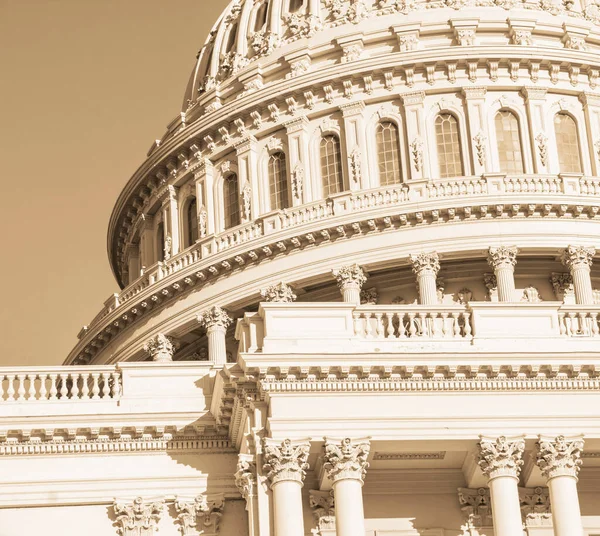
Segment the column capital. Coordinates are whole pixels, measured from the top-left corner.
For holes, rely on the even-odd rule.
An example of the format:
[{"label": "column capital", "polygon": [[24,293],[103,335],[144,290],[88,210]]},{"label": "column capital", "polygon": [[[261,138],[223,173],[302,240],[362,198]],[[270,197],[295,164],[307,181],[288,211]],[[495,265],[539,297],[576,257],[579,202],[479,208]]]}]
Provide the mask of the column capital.
[{"label": "column capital", "polygon": [[339,481],[349,479],[363,482],[369,464],[367,460],[370,450],[370,442],[369,438],[354,439],[346,438],[339,440],[329,438],[325,438],[324,468],[327,472],[329,478],[335,483]]},{"label": "column capital", "polygon": [[234,476],[236,486],[243,498],[247,501],[256,494],[256,486],[257,482],[256,473],[256,465],[252,456],[248,455],[240,454],[238,458],[237,470]]},{"label": "column capital", "polygon": [[172,361],[175,350],[175,346],[171,337],[169,337],[162,333],[158,333],[157,335],[150,339],[144,344],[143,349],[155,362],[167,362]]},{"label": "column capital", "polygon": [[195,528],[199,525],[207,532],[214,534],[218,534],[220,521],[223,514],[224,504],[224,495],[220,494],[213,497],[208,497],[205,495],[199,495],[192,499],[188,499],[177,497],[174,504],[178,516],[177,517],[182,529],[183,536],[192,536],[198,534]]},{"label": "column capital", "polygon": [[561,257],[562,263],[571,270],[582,267],[592,268],[591,267],[593,263],[593,258],[596,252],[595,248],[591,247],[577,246],[570,245],[562,252]]},{"label": "column capital", "polygon": [[508,246],[501,246],[497,247],[490,247],[488,253],[488,262],[494,270],[502,268],[514,268],[517,262],[516,257],[519,252],[518,248],[515,246],[510,247]]},{"label": "column capital", "polygon": [[354,288],[361,289],[366,281],[366,277],[362,268],[357,264],[345,266],[338,269],[333,270],[332,273],[337,280],[338,287],[342,290],[349,288]]},{"label": "column capital", "polygon": [[295,301],[297,297],[292,288],[283,282],[261,289],[260,293],[262,298],[267,302],[291,303]]},{"label": "column capital", "polygon": [[542,471],[543,475],[550,479],[561,476],[569,476],[577,478],[582,463],[581,456],[584,445],[583,436],[566,438],[562,436],[551,438],[540,436],[537,445],[537,451],[536,462]]},{"label": "column capital", "polygon": [[518,478],[523,464],[522,458],[525,448],[525,443],[523,437],[515,438],[507,438],[503,436],[496,438],[489,438],[481,436],[479,445],[479,459],[478,464],[486,476],[491,479],[503,476],[507,476]]},{"label": "column capital", "polygon": [[156,530],[163,513],[165,502],[163,498],[159,499],[146,501],[141,497],[137,497],[130,503],[124,503],[116,500],[113,506],[116,517],[116,521],[119,525],[117,532],[123,536],[134,536],[140,533],[143,528]]},{"label": "column capital", "polygon": [[293,441],[287,438],[280,443],[272,439],[264,438],[263,440],[264,457],[265,463],[263,467],[272,486],[283,481],[291,481],[303,484],[306,471],[309,467],[307,461],[311,442],[307,439]]},{"label": "column capital", "polygon": [[198,317],[198,322],[207,329],[216,328],[227,329],[233,321],[226,310],[217,306],[213,306],[212,308],[201,313]]},{"label": "column capital", "polygon": [[309,490],[309,503],[313,513],[313,517],[318,528],[318,535],[323,529],[327,529],[335,531],[336,526],[335,519],[335,500],[333,490],[326,491],[314,490]]},{"label": "column capital", "polygon": [[410,255],[410,259],[413,272],[418,276],[428,273],[436,276],[440,269],[439,255],[435,252],[430,253],[421,253],[414,255]]}]

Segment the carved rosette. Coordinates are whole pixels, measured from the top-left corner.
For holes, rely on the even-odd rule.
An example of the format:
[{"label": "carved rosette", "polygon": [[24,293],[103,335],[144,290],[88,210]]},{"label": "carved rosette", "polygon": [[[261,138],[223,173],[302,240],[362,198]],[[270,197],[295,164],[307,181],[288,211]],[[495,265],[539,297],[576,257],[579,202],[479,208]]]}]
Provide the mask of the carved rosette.
[{"label": "carved rosette", "polygon": [[333,490],[328,491],[310,490],[309,493],[309,503],[312,510],[314,519],[318,530],[315,534],[320,534],[320,531],[324,529],[335,530],[336,526],[335,519],[335,502]]},{"label": "carved rosette", "polygon": [[290,303],[295,301],[297,297],[290,286],[282,282],[279,283],[260,290],[261,297],[267,302]]},{"label": "carved rosette", "polygon": [[332,272],[337,281],[338,286],[342,291],[349,288],[361,289],[366,281],[366,277],[363,270],[358,264],[351,265],[342,267]]},{"label": "carved rosette", "polygon": [[273,440],[265,438],[263,439],[264,457],[265,463],[263,467],[272,486],[280,482],[287,481],[297,482],[303,484],[306,471],[309,467],[307,462],[310,446],[309,440],[293,441],[287,438],[280,444]]},{"label": "carved rosette", "polygon": [[232,320],[226,310],[217,306],[215,306],[210,309],[201,313],[198,317],[199,323],[208,330],[217,328],[220,329],[225,330],[232,324]]},{"label": "carved rosette", "polygon": [[572,271],[581,268],[590,269],[593,263],[593,258],[596,252],[595,248],[591,247],[575,246],[570,245],[567,249],[562,252],[561,259],[564,265]]},{"label": "carved rosette", "polygon": [[518,251],[517,247],[499,246],[501,247],[493,247],[489,249],[488,260],[489,265],[496,270],[506,268],[514,269],[517,261],[516,258]]},{"label": "carved rosette", "polygon": [[255,494],[257,481],[256,472],[256,465],[251,456],[240,454],[238,459],[237,470],[234,475],[235,483],[243,498],[247,501]]},{"label": "carved rosette", "polygon": [[523,463],[522,459],[525,448],[525,443],[523,438],[507,438],[503,436],[495,439],[481,437],[481,441],[478,445],[479,449],[479,459],[478,464],[486,476],[490,479],[505,476],[513,477],[518,479]]},{"label": "carved rosette", "polygon": [[537,447],[537,453],[536,462],[542,471],[543,475],[550,479],[561,476],[568,476],[577,478],[582,462],[581,457],[584,445],[584,441],[582,436],[571,438],[566,438],[562,435],[555,438],[556,439],[540,437]]},{"label": "carved rosette", "polygon": [[167,362],[172,361],[175,349],[172,339],[161,332],[154,337],[148,340],[142,349],[156,362]]},{"label": "carved rosette", "polygon": [[363,484],[369,464],[367,461],[370,450],[370,443],[368,438],[351,440],[350,438],[345,438],[340,441],[326,438],[325,445],[325,452],[323,457],[324,467],[327,472],[328,476],[334,484],[339,481],[349,479],[354,480],[358,480]]},{"label": "carved rosette", "polygon": [[147,502],[141,497],[136,497],[131,504],[120,502],[116,500],[113,506],[116,517],[116,523],[118,524],[117,533],[122,536],[153,536],[158,527],[164,508],[164,499],[155,500]]},{"label": "carved rosette", "polygon": [[436,276],[440,269],[439,255],[434,252],[432,253],[420,253],[416,255],[411,255],[410,260],[412,264],[412,269],[416,276],[429,275]]},{"label": "carved rosette", "polygon": [[220,521],[223,515],[224,503],[224,496],[221,494],[213,497],[208,497],[204,495],[200,495],[189,501],[184,499],[177,498],[174,504],[178,515],[178,520],[181,527],[182,536],[195,536],[199,534],[218,534]]}]

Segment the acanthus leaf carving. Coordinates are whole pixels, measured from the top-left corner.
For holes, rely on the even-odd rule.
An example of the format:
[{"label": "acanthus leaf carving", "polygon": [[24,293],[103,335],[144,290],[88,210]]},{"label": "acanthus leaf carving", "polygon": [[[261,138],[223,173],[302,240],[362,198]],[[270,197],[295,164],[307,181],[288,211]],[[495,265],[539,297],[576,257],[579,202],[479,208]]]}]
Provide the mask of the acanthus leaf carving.
[{"label": "acanthus leaf carving", "polygon": [[116,523],[118,524],[117,533],[122,536],[153,536],[158,528],[158,523],[162,516],[164,508],[164,499],[158,499],[147,502],[141,497],[136,497],[131,504],[115,500],[113,507],[116,517]]},{"label": "acanthus leaf carving", "polygon": [[572,271],[578,268],[585,267],[589,269],[593,263],[593,258],[596,252],[595,248],[591,247],[577,246],[570,245],[562,252],[561,257],[562,263]]},{"label": "acanthus leaf carving", "polygon": [[310,447],[310,443],[306,440],[293,441],[288,438],[279,443],[271,439],[263,438],[263,453],[264,462],[263,470],[267,472],[267,476],[272,485],[282,481],[294,481],[302,483],[308,468],[308,456]]},{"label": "acanthus leaf carving", "polygon": [[236,485],[242,496],[248,502],[252,496],[254,496],[257,484],[256,465],[251,455],[240,454],[238,459],[237,470],[234,476]]},{"label": "acanthus leaf carving", "polygon": [[509,267],[513,269],[516,264],[518,251],[517,247],[502,246],[497,247],[492,247],[489,249],[488,260],[489,265],[495,270]]},{"label": "acanthus leaf carving", "polygon": [[227,329],[233,321],[226,310],[217,306],[215,306],[204,312],[198,316],[198,320],[201,325],[207,329],[216,328]]},{"label": "acanthus leaf carving", "polygon": [[291,287],[283,282],[270,286],[260,291],[262,299],[263,297],[266,302],[291,303],[295,301],[297,296],[296,295]]},{"label": "acanthus leaf carving", "polygon": [[498,438],[486,438],[482,437],[478,445],[479,449],[479,459],[478,464],[484,473],[490,478],[495,478],[501,476],[511,476],[518,479],[523,461],[523,454],[525,450],[525,443],[523,438],[507,438],[502,436]]},{"label": "acanthus leaf carving", "polygon": [[422,140],[420,137],[416,137],[410,144],[411,154],[414,168],[417,172],[421,172],[423,167],[424,145]]},{"label": "acanthus leaf carving", "polygon": [[204,495],[199,495],[192,500],[183,499],[178,497],[175,501],[175,508],[177,512],[181,530],[182,536],[215,535],[219,533],[219,527],[225,503],[223,494],[219,494],[211,497]]},{"label": "acanthus leaf carving", "polygon": [[357,147],[355,147],[350,156],[349,159],[350,174],[353,182],[357,185],[361,183],[362,177],[361,150]]},{"label": "acanthus leaf carving", "polygon": [[317,528],[313,533],[315,536],[319,536],[322,534],[321,530],[335,530],[336,526],[335,519],[335,501],[333,491],[309,490],[309,502],[310,506],[313,511],[313,515]]},{"label": "acanthus leaf carving", "polygon": [[168,362],[173,360],[173,356],[175,352],[175,346],[172,338],[167,336],[162,333],[158,333],[157,335],[150,339],[144,344],[143,349],[155,362]]},{"label": "acanthus leaf carving", "polygon": [[339,440],[329,438],[325,438],[325,450],[323,458],[324,463],[324,467],[329,477],[334,483],[341,480],[349,479],[363,481],[369,464],[367,460],[370,452],[370,440],[367,438],[356,439],[346,438]]},{"label": "acanthus leaf carving", "polygon": [[292,171],[291,181],[292,185],[292,194],[296,199],[301,200],[303,195],[304,183],[305,176],[304,165],[299,160]]},{"label": "acanthus leaf carving", "polygon": [[458,488],[458,495],[459,502],[466,525],[462,529],[466,531],[470,530],[464,534],[480,535],[478,532],[470,532],[478,528],[493,525],[490,494],[489,488],[480,488],[476,489],[466,488]]},{"label": "acanthus leaf carving", "polygon": [[568,438],[562,435],[555,438],[540,437],[537,445],[536,462],[545,477],[552,478],[562,476],[570,476],[576,478],[582,464],[581,456],[584,445],[583,436]]},{"label": "acanthus leaf carving", "polygon": [[548,150],[548,138],[543,133],[539,133],[535,139],[541,164],[543,166],[547,166]]},{"label": "acanthus leaf carving", "polygon": [[438,254],[434,252],[430,253],[420,253],[415,255],[411,255],[410,259],[412,266],[413,273],[418,276],[428,272],[436,277],[440,269],[440,263]]},{"label": "acanthus leaf carving", "polygon": [[363,270],[357,263],[352,265],[347,265],[335,270],[332,272],[337,281],[338,287],[342,290],[349,288],[362,288],[367,279]]},{"label": "acanthus leaf carving", "polygon": [[487,154],[486,156],[486,145],[487,139],[483,131],[480,131],[473,139],[475,146],[475,151],[477,156],[478,162],[481,167],[485,166]]}]

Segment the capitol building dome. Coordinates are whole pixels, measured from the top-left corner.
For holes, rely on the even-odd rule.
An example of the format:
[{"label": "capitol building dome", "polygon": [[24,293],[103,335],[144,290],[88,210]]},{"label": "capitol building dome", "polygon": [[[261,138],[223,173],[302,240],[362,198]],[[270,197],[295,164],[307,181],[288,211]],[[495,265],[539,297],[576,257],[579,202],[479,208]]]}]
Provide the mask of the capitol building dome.
[{"label": "capitol building dome", "polygon": [[[74,516],[94,520],[98,533],[124,535],[335,536],[600,536],[600,263],[594,264],[600,229],[600,8],[599,0],[234,0],[224,10],[199,52],[179,112],[120,194],[108,225],[108,255],[119,289],[82,330],[63,368],[0,372],[9,425],[0,430],[0,461],[16,483],[7,485],[0,522],[10,524],[24,504],[32,509],[33,526],[43,527],[48,511],[67,506]],[[26,491],[23,470],[48,456],[56,463]],[[56,490],[48,486],[74,467],[79,473]]]}]

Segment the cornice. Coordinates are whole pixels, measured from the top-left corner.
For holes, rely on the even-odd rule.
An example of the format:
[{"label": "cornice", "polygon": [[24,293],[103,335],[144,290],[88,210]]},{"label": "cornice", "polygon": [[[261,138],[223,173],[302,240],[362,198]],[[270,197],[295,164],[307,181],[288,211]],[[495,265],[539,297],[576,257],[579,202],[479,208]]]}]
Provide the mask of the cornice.
[{"label": "cornice", "polygon": [[503,192],[500,199],[494,195],[477,195],[472,198],[462,197],[436,198],[414,203],[407,202],[405,206],[395,204],[371,207],[363,213],[349,213],[311,222],[302,229],[298,227],[287,228],[279,232],[235,247],[194,263],[148,287],[141,289],[139,293],[101,319],[99,324],[89,327],[82,339],[69,355],[65,363],[86,364],[110,341],[153,311],[161,309],[184,294],[201,288],[218,278],[227,277],[239,270],[309,247],[319,247],[335,241],[384,232],[407,230],[422,225],[431,225],[472,223],[486,219],[516,219],[562,218],[572,221],[576,219],[600,221],[597,217],[600,205],[589,203],[594,197],[544,194],[515,194],[515,203],[506,203],[509,194]]}]

